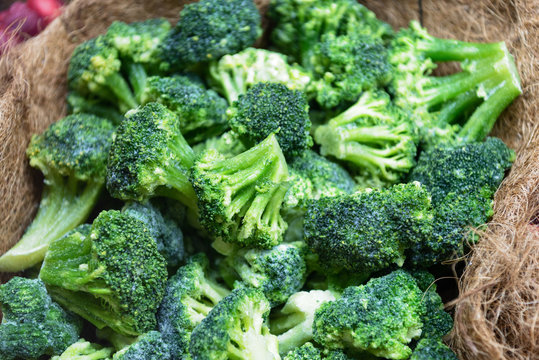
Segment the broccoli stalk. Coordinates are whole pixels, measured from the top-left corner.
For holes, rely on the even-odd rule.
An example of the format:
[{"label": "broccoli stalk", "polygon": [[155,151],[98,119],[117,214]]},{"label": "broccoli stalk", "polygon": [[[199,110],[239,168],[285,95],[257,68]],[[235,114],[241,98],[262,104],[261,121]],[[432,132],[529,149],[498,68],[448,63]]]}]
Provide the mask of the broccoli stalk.
[{"label": "broccoli stalk", "polygon": [[59,356],[55,356],[50,359],[52,360],[109,360],[113,352],[113,348],[103,347],[99,345],[91,343],[81,338],[78,342],[75,343],[70,346]]},{"label": "broccoli stalk", "polygon": [[28,268],[43,260],[50,242],[60,237],[86,220],[97,201],[104,184],[106,163],[114,128],[107,120],[84,114],[69,115],[51,126],[42,135],[34,135],[27,150],[27,154],[30,159],[30,165],[41,170],[44,176],[44,187],[38,211],[33,221],[17,244],[0,258],[0,271],[20,271]]}]

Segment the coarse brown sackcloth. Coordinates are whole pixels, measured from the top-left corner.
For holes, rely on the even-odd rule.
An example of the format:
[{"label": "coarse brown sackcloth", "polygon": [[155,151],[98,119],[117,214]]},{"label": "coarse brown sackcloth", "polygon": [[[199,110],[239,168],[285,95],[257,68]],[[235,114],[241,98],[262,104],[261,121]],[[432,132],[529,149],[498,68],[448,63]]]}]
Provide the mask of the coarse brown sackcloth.
[{"label": "coarse brown sackcloth", "polygon": [[[500,137],[517,152],[517,158],[509,174],[496,194],[494,216],[481,241],[464,260],[466,264],[465,272],[459,282],[460,297],[454,302],[455,326],[449,340],[461,359],[478,360],[508,360],[539,359],[539,227],[528,224],[539,211],[539,0],[423,0],[421,11],[417,0],[371,0],[362,2],[395,27],[406,26],[411,19],[419,19],[422,12],[423,24],[433,35],[472,41],[506,41],[515,58],[522,79],[523,93],[503,114],[492,134]],[[76,45],[105,31],[114,19],[129,22],[156,17],[165,17],[175,22],[184,0],[73,0],[65,10],[42,34],[14,48],[0,59],[0,255],[15,244],[34,215],[40,198],[42,176],[29,167],[25,152],[31,134],[42,131],[65,114],[66,75],[69,58]],[[260,10],[265,13],[268,2],[257,0]],[[9,277],[0,273],[0,283]]]}]

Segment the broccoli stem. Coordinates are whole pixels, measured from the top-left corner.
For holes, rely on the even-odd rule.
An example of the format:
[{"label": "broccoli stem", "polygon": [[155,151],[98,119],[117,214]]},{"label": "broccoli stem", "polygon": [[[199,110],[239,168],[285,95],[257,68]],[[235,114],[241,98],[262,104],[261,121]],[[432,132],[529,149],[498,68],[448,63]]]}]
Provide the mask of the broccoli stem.
[{"label": "broccoli stem", "polygon": [[439,125],[446,124],[453,124],[457,118],[468,110],[476,108],[482,101],[481,97],[477,96],[477,91],[472,90],[460,95],[453,100],[443,105],[443,107],[437,115],[436,121]]},{"label": "broccoli stem", "polygon": [[142,103],[142,96],[146,87],[147,79],[147,74],[145,69],[143,65],[136,63],[132,62],[128,62],[126,65],[127,69],[128,77],[130,83],[133,89],[134,95],[138,102],[138,103]]},{"label": "broccoli stem", "polygon": [[120,101],[119,107],[121,111],[126,112],[137,107],[138,103],[134,96],[132,91],[125,79],[118,73],[113,73],[107,77],[107,86]]},{"label": "broccoli stem", "polygon": [[33,221],[17,244],[6,253],[0,257],[0,271],[9,272],[21,271],[39,263],[44,257],[50,243],[59,238],[86,220],[97,201],[103,187],[103,183],[94,181],[82,182],[70,176],[66,181],[60,174],[49,174],[46,178],[39,209]]},{"label": "broccoli stem", "polygon": [[195,192],[189,179],[189,176],[184,167],[178,166],[173,166],[166,169],[166,173],[164,174],[166,185],[158,187],[155,191],[156,195],[169,197],[179,201],[193,211],[198,212],[198,209]]},{"label": "broccoli stem", "polygon": [[422,52],[434,61],[438,61],[442,62],[447,61],[453,61],[476,60],[495,56],[499,56],[504,53],[505,44],[503,42],[493,43],[480,43],[468,42],[450,39],[442,39],[433,37],[428,34],[428,38],[417,42],[416,49]]},{"label": "broccoli stem", "polygon": [[244,78],[236,73],[234,77],[227,71],[220,71],[216,63],[214,66],[210,66],[210,75],[219,82],[221,88],[221,92],[226,98],[229,104],[231,104],[239,98],[239,95],[243,93],[246,87]]}]

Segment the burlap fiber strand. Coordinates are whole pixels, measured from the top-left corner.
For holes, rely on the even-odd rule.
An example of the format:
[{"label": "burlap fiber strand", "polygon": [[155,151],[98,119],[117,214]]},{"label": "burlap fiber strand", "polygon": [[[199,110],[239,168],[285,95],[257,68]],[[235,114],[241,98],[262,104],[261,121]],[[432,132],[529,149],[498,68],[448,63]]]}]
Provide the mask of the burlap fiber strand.
[{"label": "burlap fiber strand", "polygon": [[[517,152],[517,160],[495,197],[495,214],[481,241],[464,260],[467,264],[464,276],[459,280],[460,298],[454,302],[455,326],[449,340],[461,359],[488,360],[509,359],[514,360],[539,359],[539,231],[528,223],[539,211],[539,51],[539,0],[422,0],[422,22],[433,35],[479,41],[506,41],[515,57],[522,80],[524,94],[502,115],[493,132]],[[70,54],[78,43],[104,32],[113,20],[129,22],[163,16],[175,21],[184,1],[156,0],[109,1],[105,0],[74,0],[66,9],[42,34],[15,48],[0,59],[0,254],[10,248],[20,237],[36,211],[41,191],[41,175],[28,166],[25,150],[32,133],[40,132],[65,114],[66,74]],[[419,19],[418,0],[372,0],[363,2],[380,17],[396,27],[406,26],[410,19]],[[265,12],[268,1],[257,1],[261,11]],[[0,281],[9,279],[4,274]]]}]

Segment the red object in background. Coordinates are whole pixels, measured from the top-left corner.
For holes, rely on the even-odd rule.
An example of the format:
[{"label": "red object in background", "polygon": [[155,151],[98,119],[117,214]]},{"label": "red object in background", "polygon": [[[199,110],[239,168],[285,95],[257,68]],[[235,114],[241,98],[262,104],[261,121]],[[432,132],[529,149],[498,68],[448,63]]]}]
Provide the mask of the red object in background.
[{"label": "red object in background", "polygon": [[23,39],[20,34],[13,31],[5,26],[0,22],[0,55],[4,52],[10,47],[19,43],[23,41]]},{"label": "red object in background", "polygon": [[13,31],[20,29],[19,31],[30,36],[35,36],[41,31],[43,26],[41,16],[36,12],[28,7],[26,3],[18,1],[18,2],[13,3],[9,9],[2,13],[1,23]]},{"label": "red object in background", "polygon": [[26,4],[29,8],[37,13],[43,20],[45,26],[49,24],[52,20],[60,14],[63,3],[59,0],[28,0]]}]

